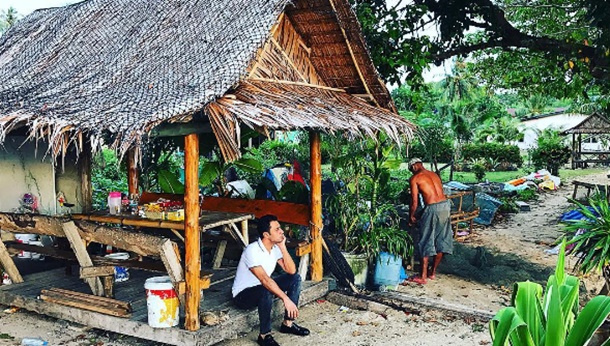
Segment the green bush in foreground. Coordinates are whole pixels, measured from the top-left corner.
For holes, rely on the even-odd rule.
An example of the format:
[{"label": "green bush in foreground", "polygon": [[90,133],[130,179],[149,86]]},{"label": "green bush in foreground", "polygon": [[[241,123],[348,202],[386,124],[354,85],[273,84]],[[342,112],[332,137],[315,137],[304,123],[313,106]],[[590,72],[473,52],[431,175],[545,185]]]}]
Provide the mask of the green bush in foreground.
[{"label": "green bush in foreground", "polygon": [[[565,274],[564,266],[565,254],[565,239],[561,246],[555,274],[550,276],[544,293],[541,285],[527,281],[516,283],[514,287],[511,306],[500,310],[491,321],[489,326],[494,346],[585,346],[610,313],[610,296],[597,296],[587,303],[580,313],[578,299],[580,281],[577,277]],[[602,346],[610,345],[610,340],[606,340]]]}]

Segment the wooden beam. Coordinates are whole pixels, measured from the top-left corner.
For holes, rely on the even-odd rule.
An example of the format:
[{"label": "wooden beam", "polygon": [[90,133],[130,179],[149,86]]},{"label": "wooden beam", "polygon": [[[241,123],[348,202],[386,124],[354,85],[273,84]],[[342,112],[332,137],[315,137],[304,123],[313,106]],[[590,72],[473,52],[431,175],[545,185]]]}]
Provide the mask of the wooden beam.
[{"label": "wooden beam", "polygon": [[80,196],[82,208],[82,213],[90,213],[93,209],[92,205],[93,203],[91,178],[92,162],[92,150],[90,142],[86,139],[83,143],[83,146],[78,159],[78,169],[81,181]]},{"label": "wooden beam", "polygon": [[[76,223],[80,237],[88,242],[93,242],[110,245],[125,250],[144,256],[158,256],[160,246],[165,239],[141,233],[130,232],[120,229],[97,224],[85,221],[78,221]],[[61,222],[65,222],[69,219],[40,215],[4,213],[0,213],[0,229],[14,233],[31,233],[43,235],[48,235],[60,237],[66,237]]]},{"label": "wooden beam", "polygon": [[[62,224],[63,229],[66,236],[67,237],[81,267],[90,267],[94,265],[88,253],[83,240],[80,236],[78,229],[72,220]],[[101,296],[104,294],[104,288],[100,279],[98,278],[87,278],[85,280],[90,287],[94,295]]]},{"label": "wooden beam", "polygon": [[309,83],[309,81],[301,72],[292,59],[288,55],[285,50],[277,41],[274,37],[269,38],[273,44],[281,53],[288,63],[297,74],[302,80],[305,83]]},{"label": "wooden beam", "polygon": [[198,169],[199,163],[199,139],[197,134],[190,134],[185,137],[185,218],[184,222],[185,228],[185,275],[186,287],[185,320],[185,329],[191,331],[195,331],[200,328],[199,315],[199,308],[201,295],[199,278],[201,266],[200,249],[199,212],[200,212],[199,203]]},{"label": "wooden beam", "polygon": [[[203,276],[199,278],[199,285],[200,289],[207,289],[210,287],[211,283],[211,275],[203,275]],[[178,295],[184,295],[186,292],[186,286],[187,286],[185,281],[182,281],[178,283],[176,291]]]},{"label": "wooden beam", "polygon": [[133,148],[128,150],[127,155],[128,184],[128,188],[129,198],[138,195],[138,176],[136,155],[138,149]]},{"label": "wooden beam", "polygon": [[322,236],[321,231],[323,226],[322,219],[322,202],[321,183],[322,179],[321,166],[321,137],[319,132],[310,131],[310,172],[311,200],[310,204],[311,212],[311,275],[311,280],[315,282],[321,281],[323,276],[322,251]]},{"label": "wooden beam", "polygon": [[[358,62],[355,57],[351,44],[344,27],[340,24],[341,31],[353,62],[359,76],[362,82],[367,94],[372,94],[362,72]],[[339,19],[334,1],[335,0],[329,0],[334,12],[338,19]],[[380,106],[376,99],[373,98],[373,101],[377,107],[381,107]],[[341,23],[341,20],[338,20],[338,24]]]},{"label": "wooden beam", "polygon": [[268,82],[273,83],[284,84],[309,87],[324,90],[326,90],[345,93],[346,91],[343,89],[335,88],[321,85],[299,82],[297,82],[282,80],[263,78],[249,78],[246,80],[257,81]]},{"label": "wooden beam", "polygon": [[0,239],[0,263],[14,284],[15,283],[20,283],[25,282],[20,274],[20,273],[13,260],[10,256],[6,247],[4,243]]},{"label": "wooden beam", "polygon": [[220,240],[217,245],[215,250],[213,262],[212,269],[219,269],[221,265],[222,259],[224,255],[226,249],[227,241],[225,240]]},{"label": "wooden beam", "polygon": [[103,276],[107,276],[114,275],[115,266],[93,266],[89,267],[81,267],[80,270],[80,277],[81,279],[92,278]]}]

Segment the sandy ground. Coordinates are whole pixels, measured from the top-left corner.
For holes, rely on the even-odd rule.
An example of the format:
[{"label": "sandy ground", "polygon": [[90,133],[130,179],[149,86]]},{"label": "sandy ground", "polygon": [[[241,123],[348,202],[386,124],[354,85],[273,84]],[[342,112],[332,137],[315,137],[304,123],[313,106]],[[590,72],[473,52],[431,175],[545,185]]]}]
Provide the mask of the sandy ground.
[{"label": "sandy ground", "polygon": [[[309,337],[299,337],[275,333],[276,340],[283,345],[304,345],[308,344],[331,345],[487,345],[492,343],[486,324],[480,322],[458,318],[442,312],[423,309],[417,314],[396,310],[383,315],[368,311],[360,311],[343,308],[323,299],[302,307],[299,323],[313,331]],[[483,247],[488,258],[509,254],[516,255],[507,260],[506,267],[497,270],[506,270],[511,267],[523,267],[528,270],[519,275],[531,275],[537,267],[549,271],[554,265],[558,256],[544,253],[561,234],[557,220],[562,213],[570,208],[567,198],[571,197],[572,189],[570,182],[564,182],[564,187],[556,191],[541,194],[539,201],[531,204],[531,211],[514,214],[499,220],[489,227],[477,227],[473,235],[462,243],[469,248]],[[89,329],[72,323],[45,317],[23,311],[11,313],[0,312],[0,345],[18,345],[23,337],[39,337],[48,341],[50,345],[161,345],[155,343]],[[425,297],[489,312],[494,312],[509,304],[511,284],[494,282],[486,279],[485,271],[489,269],[482,264],[480,275],[475,278],[457,274],[440,273],[436,279],[423,286],[412,284],[398,287],[398,292],[410,296]],[[226,346],[255,345],[256,331],[235,340],[228,340],[218,344]],[[591,294],[598,291],[604,282],[599,276],[592,276],[584,279],[587,291]],[[578,177],[579,181],[608,184],[608,177],[604,173]],[[571,268],[574,260],[568,260],[566,268]],[[545,272],[538,277],[547,278]],[[491,278],[493,268],[488,270]],[[472,262],[463,266],[472,266]],[[279,320],[273,327],[278,327]]]}]

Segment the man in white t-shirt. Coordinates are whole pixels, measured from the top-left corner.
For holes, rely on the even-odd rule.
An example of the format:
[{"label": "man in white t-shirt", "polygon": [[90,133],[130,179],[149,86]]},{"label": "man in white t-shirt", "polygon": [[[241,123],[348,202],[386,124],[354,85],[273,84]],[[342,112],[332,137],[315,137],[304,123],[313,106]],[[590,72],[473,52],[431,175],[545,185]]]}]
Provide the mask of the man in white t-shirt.
[{"label": "man in white t-shirt", "polygon": [[[260,327],[260,332],[257,343],[262,346],[279,346],[271,334],[271,314],[274,295],[281,299],[285,307],[284,320],[280,328],[280,332],[303,336],[309,335],[310,331],[293,322],[298,316],[298,303],[301,287],[301,277],[296,272],[296,266],[286,248],[286,238],[276,216],[272,215],[267,215],[260,218],[257,225],[259,237],[257,241],[250,244],[244,249],[239,262],[232,290],[234,302],[239,308],[248,309],[257,306],[259,315]],[[270,278],[278,263],[286,274]]]}]

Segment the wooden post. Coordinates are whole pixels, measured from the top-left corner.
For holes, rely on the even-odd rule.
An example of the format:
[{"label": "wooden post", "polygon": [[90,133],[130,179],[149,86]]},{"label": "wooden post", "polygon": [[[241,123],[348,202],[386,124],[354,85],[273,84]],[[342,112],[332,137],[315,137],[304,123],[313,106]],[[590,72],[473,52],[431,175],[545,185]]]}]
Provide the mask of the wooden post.
[{"label": "wooden post", "polygon": [[13,283],[20,283],[24,282],[24,281],[20,273],[13,260],[10,256],[6,247],[0,238],[0,262],[1,266],[6,272],[9,276]]},{"label": "wooden post", "polygon": [[137,167],[136,154],[136,150],[137,149],[133,148],[128,150],[127,155],[127,159],[128,181],[128,192],[130,198],[138,194],[138,176]]},{"label": "wooden post", "polygon": [[575,165],[575,161],[577,157],[576,155],[575,144],[576,146],[575,136],[576,136],[574,132],[572,135],[572,158],[571,167],[574,171],[575,167],[576,169]]},{"label": "wooden post", "polygon": [[84,140],[78,162],[78,168],[81,179],[81,189],[82,211],[84,213],[90,213],[92,210],[93,197],[92,196],[91,173],[92,165],[92,150],[90,142],[88,140]]},{"label": "wooden post", "polygon": [[199,215],[200,211],[199,204],[198,172],[199,160],[199,140],[197,134],[190,134],[185,137],[185,222],[185,272],[186,290],[185,319],[185,329],[192,331],[198,330],[200,327],[199,319],[200,287],[199,283],[201,266],[200,249]]},{"label": "wooden post", "polygon": [[[62,224],[63,229],[77,258],[80,267],[92,267],[93,263],[88,253],[83,240],[80,235],[77,227],[72,220]],[[104,294],[104,288],[101,281],[98,277],[93,278],[86,278],[85,280],[89,285],[94,295],[101,296]]]},{"label": "wooden post", "polygon": [[321,168],[320,133],[311,131],[310,134],[310,169],[311,199],[310,203],[311,213],[311,237],[312,241],[311,248],[311,280],[316,282],[322,280],[323,273],[322,254],[322,236],[321,232],[322,226],[322,207],[321,184]]}]

